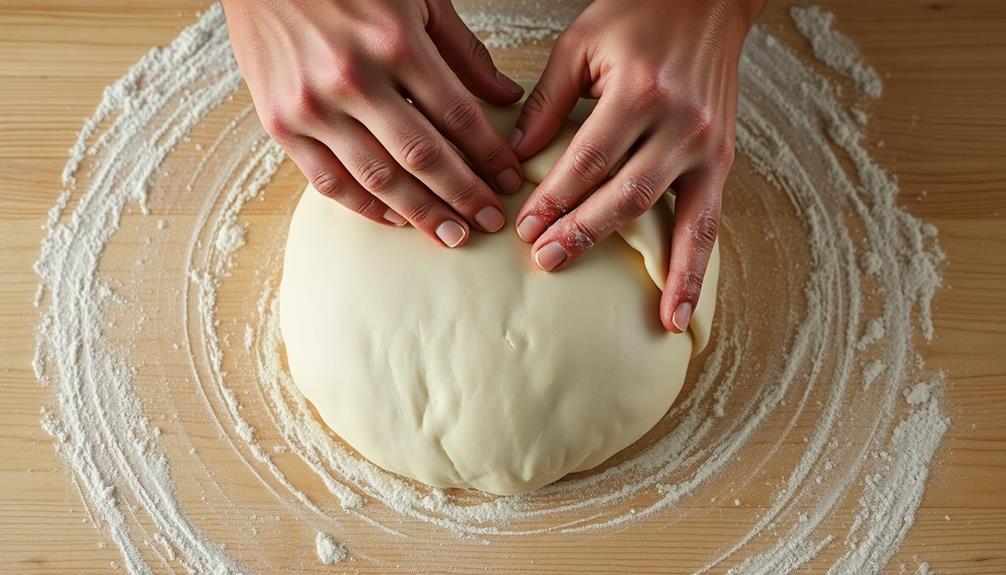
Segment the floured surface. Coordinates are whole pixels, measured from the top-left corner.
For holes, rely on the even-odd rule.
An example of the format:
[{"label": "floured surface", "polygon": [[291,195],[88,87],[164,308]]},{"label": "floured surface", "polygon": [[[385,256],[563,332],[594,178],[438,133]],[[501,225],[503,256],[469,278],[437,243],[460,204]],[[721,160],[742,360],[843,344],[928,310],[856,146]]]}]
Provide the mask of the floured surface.
[{"label": "floured surface", "polygon": [[[149,58],[135,76],[108,93],[108,118],[98,116],[75,153],[95,154],[67,171],[77,183],[56,211],[39,267],[45,283],[38,373],[53,394],[45,419],[97,524],[124,553],[120,566],[139,573],[184,565],[198,572],[264,572],[291,565],[273,562],[296,545],[303,566],[320,566],[315,539],[323,531],[346,550],[351,568],[372,572],[431,571],[506,555],[521,565],[539,550],[583,554],[593,537],[643,541],[648,552],[666,557],[694,548],[680,538],[756,497],[769,503],[742,521],[722,520],[732,542],[710,555],[690,556],[683,569],[785,572],[806,564],[867,571],[887,562],[911,525],[945,420],[939,377],[918,363],[921,334],[931,333],[927,307],[939,280],[934,231],[894,206],[895,184],[868,156],[855,118],[837,102],[824,80],[761,32],[754,33],[742,64],[743,96],[738,129],[740,160],[731,181],[724,222],[723,279],[720,313],[702,372],[694,371],[678,404],[649,436],[602,472],[573,478],[528,497],[502,500],[427,490],[381,475],[334,442],[291,388],[279,357],[272,303],[285,218],[298,185],[265,184],[283,155],[262,136],[243,96],[227,101],[237,83],[215,9],[177,47]],[[131,268],[126,277],[107,278],[98,263]],[[867,327],[879,316],[884,336],[874,342]],[[265,515],[253,504],[264,496],[278,502]],[[154,351],[134,345],[146,337],[165,342]],[[854,519],[837,512],[841,508],[863,509]],[[157,78],[156,94],[136,90]]]}]

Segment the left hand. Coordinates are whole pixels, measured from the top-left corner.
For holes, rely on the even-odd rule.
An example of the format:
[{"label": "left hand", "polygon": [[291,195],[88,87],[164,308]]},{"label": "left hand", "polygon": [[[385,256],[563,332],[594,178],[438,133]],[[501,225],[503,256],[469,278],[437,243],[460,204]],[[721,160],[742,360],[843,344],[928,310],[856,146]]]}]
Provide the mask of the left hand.
[{"label": "left hand", "polygon": [[660,317],[666,330],[684,332],[696,306],[706,268],[717,234],[723,185],[734,158],[734,130],[738,93],[738,60],[745,36],[761,6],[761,0],[644,0],[628,3],[617,0],[597,0],[559,36],[542,77],[528,98],[509,141],[522,160],[540,151],[554,136],[582,93],[599,101],[557,164],[531,195],[516,217],[518,234],[524,241],[533,242],[534,261],[547,272],[565,268],[601,239],[649,209],[671,185],[676,193],[675,223],[668,276],[661,300]]}]

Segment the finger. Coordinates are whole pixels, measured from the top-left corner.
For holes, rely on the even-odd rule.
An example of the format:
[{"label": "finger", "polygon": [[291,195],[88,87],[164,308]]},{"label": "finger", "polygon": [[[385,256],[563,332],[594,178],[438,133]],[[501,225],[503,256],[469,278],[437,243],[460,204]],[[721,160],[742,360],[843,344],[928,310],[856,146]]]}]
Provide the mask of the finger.
[{"label": "finger", "polygon": [[523,88],[496,68],[488,50],[463,22],[449,2],[432,2],[430,6],[430,14],[427,30],[429,35],[443,59],[469,91],[480,98],[495,105],[508,105],[517,102],[523,93]]},{"label": "finger", "polygon": [[376,93],[373,101],[381,103],[379,108],[373,106],[360,109],[357,118],[397,163],[471,223],[486,232],[497,232],[505,223],[505,215],[499,199],[450,146],[418,109],[408,104],[398,93],[389,90],[388,93]]},{"label": "finger", "polygon": [[288,154],[316,190],[323,195],[338,202],[345,207],[381,224],[401,226],[407,223],[405,219],[372,194],[362,188],[341,163],[326,146],[316,140],[305,137],[299,137],[284,148]]},{"label": "finger", "polygon": [[677,333],[685,331],[697,304],[709,259],[717,237],[720,214],[721,198],[724,176],[723,172],[704,171],[687,174],[676,185],[675,222],[673,231],[668,276],[661,299],[660,310],[661,321],[667,330]]},{"label": "finger", "polygon": [[624,108],[617,94],[606,94],[575,135],[569,146],[547,176],[528,198],[516,217],[518,234],[525,242],[535,242],[543,232],[576,207],[584,197],[603,181],[644,131],[645,125],[641,120],[635,122],[627,121]]},{"label": "finger", "polygon": [[431,44],[426,47],[429,58],[419,58],[419,63],[409,69],[402,79],[415,105],[430,122],[469,159],[479,174],[503,193],[514,193],[522,186],[523,178],[519,162],[511,147],[507,144],[488,120],[481,107],[442,59],[435,52],[435,47]]},{"label": "finger", "polygon": [[569,265],[598,242],[647,211],[657,202],[680,172],[677,158],[667,153],[667,146],[662,142],[650,141],[631,157],[615,176],[587,198],[581,205],[557,221],[540,236],[532,247],[533,257],[538,266],[547,271],[557,271]]},{"label": "finger", "polygon": [[448,247],[458,247],[466,242],[470,234],[468,226],[463,218],[406,172],[368,130],[357,121],[347,116],[341,116],[328,122],[331,128],[321,140],[339,157],[360,186],[406,219],[414,226],[436,241]]},{"label": "finger", "polygon": [[557,133],[563,122],[575,105],[588,80],[586,58],[583,45],[568,28],[557,39],[541,77],[523,105],[517,124],[507,139],[520,159],[527,159],[542,149]]}]

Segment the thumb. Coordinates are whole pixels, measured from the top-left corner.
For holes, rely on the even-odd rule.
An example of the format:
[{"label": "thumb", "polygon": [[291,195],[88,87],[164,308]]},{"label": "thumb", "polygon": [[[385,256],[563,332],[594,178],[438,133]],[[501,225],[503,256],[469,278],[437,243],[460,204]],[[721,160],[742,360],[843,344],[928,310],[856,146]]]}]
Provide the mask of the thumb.
[{"label": "thumb", "polygon": [[445,61],[472,94],[490,103],[498,105],[507,105],[515,103],[523,94],[523,88],[496,68],[488,50],[464,23],[449,2],[429,2],[429,19],[427,25],[427,32]]},{"label": "thumb", "polygon": [[587,82],[584,47],[568,29],[557,38],[542,76],[524,104],[515,128],[508,137],[508,142],[513,146],[518,158],[523,160],[532,156],[546,146],[558,132],[567,116],[573,110]]}]

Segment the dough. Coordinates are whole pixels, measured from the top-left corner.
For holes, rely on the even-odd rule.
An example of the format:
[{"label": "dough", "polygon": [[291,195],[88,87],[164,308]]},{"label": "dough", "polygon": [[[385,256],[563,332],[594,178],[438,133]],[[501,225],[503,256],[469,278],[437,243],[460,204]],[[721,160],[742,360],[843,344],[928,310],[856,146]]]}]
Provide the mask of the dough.
[{"label": "dough", "polygon": [[[503,231],[490,235],[475,233],[465,248],[450,250],[439,247],[411,227],[397,229],[376,225],[307,188],[294,212],[288,236],[280,294],[280,320],[292,378],[330,428],[367,459],[386,469],[436,487],[474,488],[500,495],[525,493],[574,472],[592,468],[637,440],[663,416],[679,393],[690,357],[700,351],[708,340],[718,280],[718,249],[714,251],[689,333],[675,335],[662,330],[656,313],[670,247],[671,201],[662,201],[641,219],[597,245],[568,269],[549,275],[531,262],[529,246],[515,236],[512,219],[536,182],[540,182],[569,142],[576,127],[571,122],[548,148],[524,165],[527,181],[519,193],[501,198],[511,219]],[[490,109],[491,120],[503,134],[516,120],[517,108]]]}]

